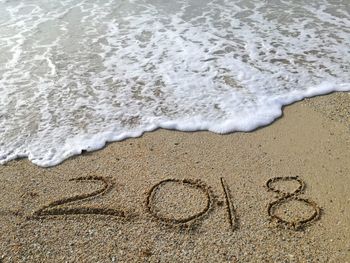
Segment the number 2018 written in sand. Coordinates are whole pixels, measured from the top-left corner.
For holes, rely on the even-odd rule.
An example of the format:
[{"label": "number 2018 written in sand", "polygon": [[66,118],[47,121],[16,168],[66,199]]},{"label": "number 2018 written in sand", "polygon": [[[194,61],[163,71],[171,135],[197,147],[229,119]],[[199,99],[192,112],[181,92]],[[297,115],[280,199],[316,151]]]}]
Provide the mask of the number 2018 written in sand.
[{"label": "number 2018 written in sand", "polygon": [[[180,225],[181,226],[188,226],[200,220],[205,220],[205,216],[214,210],[215,204],[223,205],[225,203],[217,201],[210,187],[200,180],[181,179],[167,179],[161,181],[152,187],[147,194],[145,202],[145,208],[152,217],[159,221],[172,226]],[[269,203],[267,212],[271,219],[280,225],[295,230],[301,229],[310,223],[316,220],[320,217],[320,209],[316,203],[308,199],[297,197],[304,190],[305,184],[299,177],[276,177],[267,181],[266,186],[268,190],[276,193],[280,196],[276,201]],[[37,219],[55,216],[82,215],[93,215],[114,216],[127,219],[131,216],[126,212],[116,209],[78,206],[80,207],[68,207],[73,203],[80,201],[86,202],[94,198],[97,198],[109,192],[115,186],[109,178],[97,176],[89,176],[76,178],[69,180],[75,182],[99,182],[103,184],[102,187],[92,192],[60,199],[43,206],[34,212],[30,218]],[[199,210],[183,217],[177,217],[162,214],[157,207],[155,200],[157,194],[165,187],[173,187],[177,185],[201,192],[203,198],[205,198],[203,207]],[[284,219],[283,216],[278,215],[277,211],[280,206],[285,205],[291,201],[295,201],[300,202],[312,208],[313,211],[311,215],[303,219],[292,220]],[[230,189],[224,178],[220,178],[220,181],[224,196],[227,213],[226,212],[231,231],[235,231],[239,227],[238,216],[231,195]],[[285,192],[274,187],[275,183],[289,181],[298,183],[298,188],[292,192]]]}]

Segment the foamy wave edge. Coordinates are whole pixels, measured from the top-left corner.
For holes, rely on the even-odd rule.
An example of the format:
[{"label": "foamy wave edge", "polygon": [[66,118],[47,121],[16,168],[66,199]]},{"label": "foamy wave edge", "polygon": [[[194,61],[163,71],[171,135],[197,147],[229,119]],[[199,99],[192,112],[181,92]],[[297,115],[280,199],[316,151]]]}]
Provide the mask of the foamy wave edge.
[{"label": "foamy wave edge", "polygon": [[20,158],[26,158],[34,164],[43,167],[49,167],[56,166],[72,156],[79,155],[84,151],[90,152],[102,149],[107,143],[121,141],[130,138],[136,138],[141,136],[146,132],[150,132],[160,128],[170,130],[187,131],[191,132],[198,131],[208,131],[220,134],[226,134],[234,132],[251,132],[261,127],[269,125],[282,115],[282,111],[283,107],[302,100],[302,99],[329,94],[335,92],[350,92],[350,83],[335,84],[328,82],[324,82],[319,85],[313,86],[302,92],[298,91],[293,92],[287,95],[273,98],[273,100],[266,103],[263,108],[261,106],[258,112],[251,112],[242,118],[240,117],[228,119],[219,123],[215,123],[207,121],[197,116],[192,118],[180,119],[158,123],[142,127],[134,131],[117,134],[113,132],[103,132],[90,136],[77,136],[67,139],[66,144],[61,148],[59,156],[62,158],[54,158],[48,161],[34,158],[32,152],[24,153],[19,153],[6,157],[0,161],[1,166],[12,160]]}]

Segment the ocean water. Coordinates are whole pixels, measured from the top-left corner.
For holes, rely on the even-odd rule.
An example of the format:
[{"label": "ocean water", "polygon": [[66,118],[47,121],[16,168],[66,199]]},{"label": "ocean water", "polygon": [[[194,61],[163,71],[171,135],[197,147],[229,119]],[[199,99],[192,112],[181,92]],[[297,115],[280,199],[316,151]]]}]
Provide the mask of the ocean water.
[{"label": "ocean water", "polygon": [[0,164],[16,158],[26,157],[35,164],[42,166],[53,166],[73,155],[80,154],[82,150],[91,151],[103,147],[107,141],[115,141],[137,136],[160,127],[186,131],[207,130],[218,133],[225,133],[237,131],[250,131],[260,126],[268,124],[281,115],[282,106],[304,98],[336,91],[350,91],[350,0],[142,0],[0,0]]}]

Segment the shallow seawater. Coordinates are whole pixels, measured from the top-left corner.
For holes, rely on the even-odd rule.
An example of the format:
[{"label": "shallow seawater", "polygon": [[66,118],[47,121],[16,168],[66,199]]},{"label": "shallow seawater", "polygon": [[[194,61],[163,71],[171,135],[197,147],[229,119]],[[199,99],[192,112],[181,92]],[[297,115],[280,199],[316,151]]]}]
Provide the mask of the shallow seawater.
[{"label": "shallow seawater", "polygon": [[51,166],[59,163],[70,156],[89,150],[99,149],[108,141],[114,141],[136,136],[159,127],[189,131],[208,130],[219,133],[238,131],[248,131],[269,123],[281,115],[281,106],[308,97],[335,91],[350,91],[350,0],[243,0],[239,1],[223,0],[184,0],[180,1],[150,0],[64,0],[60,1],[38,0],[0,0],[0,164],[19,157],[27,157],[34,163],[41,166]]}]

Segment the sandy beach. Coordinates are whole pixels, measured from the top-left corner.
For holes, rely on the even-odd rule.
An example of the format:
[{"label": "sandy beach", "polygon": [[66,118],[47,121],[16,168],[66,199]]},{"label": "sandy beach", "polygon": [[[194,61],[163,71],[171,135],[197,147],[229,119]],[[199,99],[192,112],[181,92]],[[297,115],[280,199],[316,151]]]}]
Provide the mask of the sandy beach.
[{"label": "sandy beach", "polygon": [[144,134],[142,137],[108,144],[104,149],[71,158],[56,167],[41,168],[24,159],[12,161],[0,167],[0,262],[350,262],[350,93],[339,93],[301,101],[285,108],[283,117],[268,126],[249,133],[237,133],[222,135],[206,132],[182,132],[162,130]]}]

